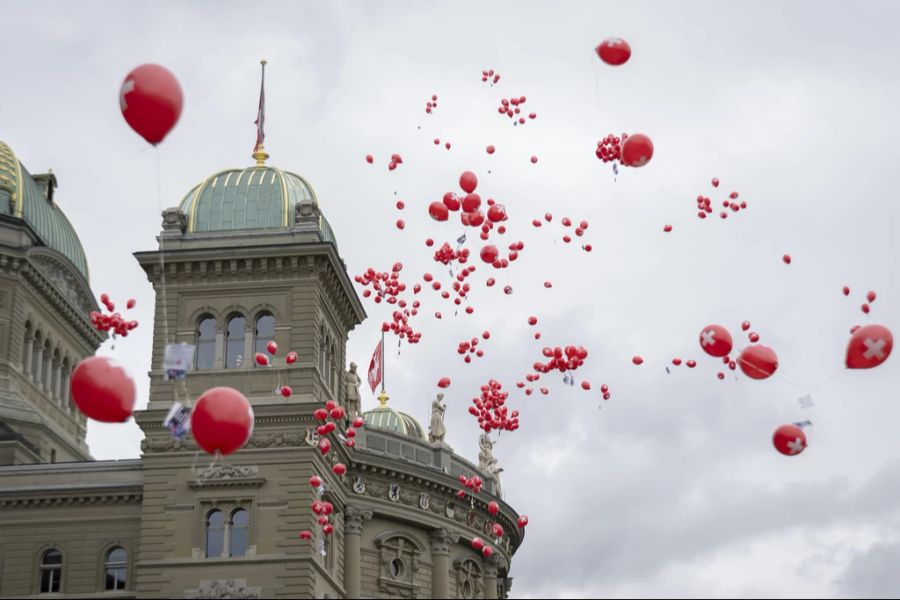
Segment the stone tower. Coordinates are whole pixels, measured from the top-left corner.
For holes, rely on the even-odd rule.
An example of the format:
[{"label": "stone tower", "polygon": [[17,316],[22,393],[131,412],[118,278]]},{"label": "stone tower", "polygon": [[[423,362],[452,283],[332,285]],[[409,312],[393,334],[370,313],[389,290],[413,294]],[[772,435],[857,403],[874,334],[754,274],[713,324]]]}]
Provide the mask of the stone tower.
[{"label": "stone tower", "polygon": [[69,396],[69,375],[80,360],[93,354],[104,338],[92,328],[88,314],[97,307],[89,288],[87,261],[76,233],[56,202],[57,179],[54,174],[31,175],[6,144],[0,141],[0,465],[30,464],[89,459],[85,442],[86,420],[73,405]]}]

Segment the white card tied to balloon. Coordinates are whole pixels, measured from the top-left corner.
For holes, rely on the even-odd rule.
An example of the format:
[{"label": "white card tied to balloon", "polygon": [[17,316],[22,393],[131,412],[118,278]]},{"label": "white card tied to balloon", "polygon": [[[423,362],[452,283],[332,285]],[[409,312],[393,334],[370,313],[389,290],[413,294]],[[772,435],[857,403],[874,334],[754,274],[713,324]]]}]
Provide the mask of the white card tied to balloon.
[{"label": "white card tied to balloon", "polygon": [[798,398],[798,402],[800,406],[800,408],[804,409],[806,408],[810,408],[814,406],[814,402],[809,394],[808,394]]},{"label": "white card tied to balloon", "polygon": [[184,378],[188,371],[192,370],[194,359],[195,346],[191,344],[181,343],[179,344],[167,344],[165,348],[163,366],[164,376],[165,380],[175,380]]},{"label": "white card tied to balloon", "polygon": [[164,424],[175,438],[181,440],[190,430],[190,419],[191,409],[183,405],[179,402],[175,402],[170,409],[164,422]]}]

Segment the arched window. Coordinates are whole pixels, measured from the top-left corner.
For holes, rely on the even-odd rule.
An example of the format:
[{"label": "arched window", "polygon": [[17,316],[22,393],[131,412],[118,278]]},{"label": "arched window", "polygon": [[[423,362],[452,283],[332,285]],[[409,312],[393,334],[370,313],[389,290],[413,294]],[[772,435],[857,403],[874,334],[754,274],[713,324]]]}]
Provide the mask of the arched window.
[{"label": "arched window", "polygon": [[267,354],[267,346],[269,342],[274,341],[274,332],[275,320],[274,316],[267,312],[263,312],[256,318],[255,337],[255,352],[260,353]]},{"label": "arched window", "polygon": [[113,547],[107,552],[105,560],[105,590],[122,590],[126,588],[127,580],[127,552],[122,547]]},{"label": "arched window", "polygon": [[40,331],[36,332],[32,346],[32,356],[30,373],[31,379],[34,383],[39,383],[41,370],[41,359],[43,355],[43,339]]},{"label": "arched window", "polygon": [[225,368],[236,368],[246,361],[246,357],[243,357],[244,352],[245,330],[246,320],[241,314],[235,314],[230,317],[227,323],[226,339]]},{"label": "arched window", "polygon": [[60,385],[61,375],[61,356],[59,351],[57,348],[53,353],[50,380],[50,396],[55,399],[59,400],[61,397]]},{"label": "arched window", "polygon": [[326,352],[327,342],[324,324],[320,326],[319,351],[319,367],[323,377],[323,379],[326,375]]},{"label": "arched window", "polygon": [[70,413],[74,408],[70,398],[70,377],[72,368],[70,360],[67,356],[63,362],[62,366],[61,387],[60,391],[62,404]]},{"label": "arched window", "polygon": [[222,557],[224,548],[225,522],[225,514],[220,510],[214,509],[208,513],[206,523],[206,557]]},{"label": "arched window", "polygon": [[25,375],[30,375],[31,367],[32,355],[34,338],[33,329],[29,320],[25,326],[25,332],[23,338],[23,343],[21,359],[21,372]]},{"label": "arched window", "polygon": [[329,353],[329,369],[327,375],[325,376],[329,378],[330,388],[332,391],[336,391],[336,384],[337,376],[336,378],[337,367],[335,357],[335,345],[333,341],[331,342]]},{"label": "arched window", "polygon": [[56,593],[60,592],[61,587],[63,556],[57,549],[50,549],[43,553],[40,563],[40,593]]},{"label": "arched window", "polygon": [[244,508],[237,508],[231,513],[230,529],[229,556],[234,557],[244,556],[247,552],[249,541],[249,513]]},{"label": "arched window", "polygon": [[44,390],[51,393],[52,356],[52,353],[49,338],[44,343],[44,347],[42,355],[42,370],[39,383]]},{"label": "arched window", "polygon": [[213,368],[215,358],[216,332],[217,325],[216,320],[212,315],[206,314],[200,317],[195,335],[196,355],[195,361],[197,370],[209,369]]}]

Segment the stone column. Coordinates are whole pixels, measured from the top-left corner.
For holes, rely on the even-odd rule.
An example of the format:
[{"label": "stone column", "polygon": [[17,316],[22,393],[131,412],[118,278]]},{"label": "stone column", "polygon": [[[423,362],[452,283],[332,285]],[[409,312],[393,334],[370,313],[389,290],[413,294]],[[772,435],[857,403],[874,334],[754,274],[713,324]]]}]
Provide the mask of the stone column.
[{"label": "stone column", "polygon": [[497,599],[498,597],[497,579],[498,559],[496,555],[493,555],[484,561],[484,597],[487,599]]},{"label": "stone column", "polygon": [[446,527],[431,531],[430,535],[432,564],[432,598],[439,599],[450,599],[449,580],[449,553],[451,545],[457,542],[460,536],[451,533]]},{"label": "stone column", "polygon": [[360,547],[364,520],[372,519],[373,513],[348,504],[344,511],[344,580],[345,596],[349,599],[357,599],[361,597],[361,560]]},{"label": "stone column", "polygon": [[247,320],[244,333],[244,359],[242,363],[242,368],[256,368],[257,366],[255,360],[255,321],[251,321],[253,315],[247,315]]},{"label": "stone column", "polygon": [[225,329],[227,325],[217,323],[216,331],[213,369],[223,369],[225,365]]},{"label": "stone column", "polygon": [[30,329],[26,334],[24,347],[22,361],[22,371],[24,375],[29,376],[31,371],[33,347],[33,339]]},{"label": "stone column", "polygon": [[41,377],[42,379],[43,367],[42,363],[43,359],[43,351],[40,347],[35,354],[34,358],[37,359],[33,363],[33,380],[38,388],[42,388]]}]

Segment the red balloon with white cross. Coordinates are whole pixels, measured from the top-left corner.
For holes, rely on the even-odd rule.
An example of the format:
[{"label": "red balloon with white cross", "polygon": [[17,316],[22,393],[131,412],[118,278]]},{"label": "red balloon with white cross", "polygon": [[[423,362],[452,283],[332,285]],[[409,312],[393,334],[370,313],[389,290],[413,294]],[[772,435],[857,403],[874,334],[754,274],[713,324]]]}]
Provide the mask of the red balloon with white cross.
[{"label": "red balloon with white cross", "polygon": [[852,335],[848,344],[846,356],[846,367],[852,369],[867,369],[876,367],[886,361],[892,351],[893,341],[892,334],[886,326],[872,324],[858,328]]},{"label": "red balloon with white cross", "polygon": [[724,326],[713,324],[704,328],[701,332],[699,340],[702,349],[708,354],[714,357],[723,357],[729,355],[732,349],[733,344],[730,332]]},{"label": "red balloon with white cross", "polygon": [[806,448],[807,444],[806,436],[801,427],[794,424],[787,424],[779,427],[775,432],[773,436],[773,443],[777,451],[784,455],[793,456],[800,454]]}]

